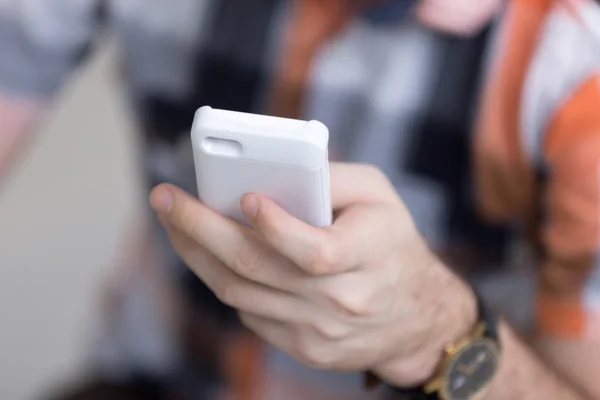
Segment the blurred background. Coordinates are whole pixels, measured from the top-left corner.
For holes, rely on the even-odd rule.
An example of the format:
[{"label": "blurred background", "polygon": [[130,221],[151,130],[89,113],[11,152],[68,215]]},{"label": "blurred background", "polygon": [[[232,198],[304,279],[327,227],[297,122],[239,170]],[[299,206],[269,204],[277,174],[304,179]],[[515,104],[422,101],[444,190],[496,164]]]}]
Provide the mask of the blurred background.
[{"label": "blurred background", "polygon": [[147,206],[147,193],[154,184],[168,180],[194,193],[195,183],[188,133],[194,110],[202,105],[304,119],[319,119],[331,128],[330,153],[335,159],[374,163],[388,175],[410,209],[421,232],[440,256],[477,284],[492,302],[503,307],[511,321],[526,331],[531,323],[532,283],[523,246],[510,225],[490,225],[477,216],[473,195],[472,136],[482,88],[494,55],[503,1],[473,1],[472,13],[420,15],[417,0],[383,0],[357,11],[344,0],[212,0],[116,0],[0,0],[0,318],[0,398],[10,400],[48,399],[59,400],[183,400],[194,399],[279,400],[384,398],[385,394],[364,392],[360,375],[313,372],[260,341],[240,326],[233,311],[219,303],[172,252]]},{"label": "blurred background", "polygon": [[36,399],[59,383],[78,376],[89,352],[93,330],[98,327],[100,315],[99,301],[102,285],[107,279],[115,262],[119,239],[128,222],[135,214],[144,199],[135,162],[135,134],[122,89],[115,78],[115,44],[108,39],[102,41],[98,51],[86,66],[79,71],[58,98],[52,111],[44,120],[30,147],[0,185],[0,352],[0,399]]}]

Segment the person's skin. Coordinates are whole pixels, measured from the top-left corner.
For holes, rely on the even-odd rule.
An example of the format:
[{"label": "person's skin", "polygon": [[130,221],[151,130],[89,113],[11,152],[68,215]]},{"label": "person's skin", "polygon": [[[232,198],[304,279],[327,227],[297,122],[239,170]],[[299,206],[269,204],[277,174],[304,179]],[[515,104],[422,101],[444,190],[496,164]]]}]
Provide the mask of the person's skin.
[{"label": "person's skin", "polygon": [[[381,2],[380,0],[298,0],[293,2],[293,18],[290,25],[286,29],[285,43],[283,47],[285,51],[277,74],[274,78],[273,89],[268,109],[272,115],[291,118],[296,118],[301,114],[304,95],[304,85],[310,74],[313,60],[325,38],[329,38],[340,32],[360,11]],[[436,30],[461,36],[469,36],[477,34],[499,10],[503,0],[421,0],[415,2],[415,16],[422,24]]]},{"label": "person's skin", "polygon": [[[292,217],[263,195],[249,194],[243,198],[241,206],[251,222],[251,229],[210,211],[194,197],[171,185],[163,184],[153,190],[150,201],[169,233],[173,246],[191,268],[214,292],[222,301],[238,309],[243,322],[265,340],[312,367],[345,371],[372,371],[390,384],[400,386],[416,386],[433,376],[445,346],[466,336],[476,324],[476,307],[471,289],[435,257],[415,228],[410,216],[387,179],[373,167],[348,164],[332,164],[331,171],[333,204],[338,216],[331,227],[317,228],[307,225]],[[600,399],[600,387],[594,378],[600,370],[600,353],[597,345],[589,343],[572,344],[578,350],[570,351],[568,346],[560,346],[563,358],[547,366],[517,336],[505,322],[501,322],[502,359],[499,370],[485,397],[490,400],[511,399]],[[556,371],[563,362],[572,365],[580,364],[571,374],[560,377]],[[583,348],[589,357],[576,359]]]},{"label": "person's skin", "polygon": [[9,168],[23,149],[26,142],[43,112],[43,102],[37,100],[23,99],[0,92],[0,181],[8,172]]},{"label": "person's skin", "polygon": [[[600,344],[563,339],[536,334],[533,339],[539,354],[563,376],[581,386],[588,388],[590,392],[596,394],[596,398],[600,396],[600,383],[596,378],[600,369]],[[416,8],[416,15],[420,22],[433,29],[461,36],[470,36],[477,33],[483,26],[501,10],[503,4],[503,0],[458,0],[454,1],[440,0],[423,0]]]},{"label": "person's skin", "polygon": [[[553,365],[553,369],[558,371],[575,385],[585,387],[598,398],[600,392],[599,381],[595,378],[600,367],[600,346],[596,343],[569,341],[548,337],[539,337],[539,353]],[[467,0],[456,2],[448,2],[444,0],[424,0],[417,10],[417,15],[422,22],[434,28],[460,34],[471,34],[477,31],[486,18],[486,11],[491,16],[501,2],[497,0],[489,0],[478,2]],[[0,94],[0,181],[5,175],[9,167],[22,148],[40,115],[42,107],[38,102],[21,100]],[[529,395],[533,398],[556,398],[561,395],[558,391],[554,393],[555,397],[544,397],[543,393],[533,391]],[[529,376],[524,374],[516,374],[521,381]],[[543,374],[539,376],[548,381],[548,376]],[[138,259],[137,255],[133,254],[131,259]],[[309,42],[306,48],[313,49]],[[449,5],[454,5],[454,9],[448,9]],[[147,246],[131,246],[143,248]],[[531,369],[535,372],[540,369]],[[146,237],[145,234],[138,237]],[[499,377],[498,381],[503,382]]]},{"label": "person's skin", "polygon": [[[117,259],[112,271],[108,274],[107,281],[102,283],[103,290],[102,307],[106,312],[107,324],[112,319],[121,301],[126,298],[136,284],[152,284],[157,290],[157,309],[164,324],[178,328],[180,324],[183,302],[180,297],[180,293],[175,291],[161,273],[162,269],[158,265],[163,261],[155,250],[155,242],[150,223],[146,220],[146,216],[135,215],[127,226],[127,230],[117,252]],[[0,92],[0,196],[3,181],[27,149],[31,138],[49,105],[49,100],[4,93]]]},{"label": "person's skin", "polygon": [[417,19],[425,25],[433,29],[461,36],[470,36],[478,33],[501,9],[503,2],[502,0],[420,0],[417,5],[415,12]]},{"label": "person's skin", "polygon": [[292,13],[293,17],[286,28],[281,63],[273,80],[273,85],[268,110],[270,114],[281,117],[296,118],[301,114],[304,98],[305,84],[310,74],[313,60],[325,38],[329,38],[337,33],[353,18],[359,9],[373,0],[361,0],[350,6],[348,0],[297,0],[292,3]]}]

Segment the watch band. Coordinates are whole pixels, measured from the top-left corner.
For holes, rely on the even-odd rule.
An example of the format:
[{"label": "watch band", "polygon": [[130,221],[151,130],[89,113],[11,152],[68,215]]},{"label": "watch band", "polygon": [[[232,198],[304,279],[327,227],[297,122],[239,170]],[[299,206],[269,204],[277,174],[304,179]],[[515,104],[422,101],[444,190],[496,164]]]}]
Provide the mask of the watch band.
[{"label": "watch band", "polygon": [[[499,334],[497,320],[495,315],[486,305],[482,298],[475,289],[472,289],[477,303],[478,321],[483,323],[485,327],[484,336],[485,337],[492,340],[497,343],[498,347],[500,348]],[[401,395],[401,400],[439,400],[440,398],[438,392],[430,393],[426,393],[423,386],[413,388],[393,388],[395,394]]]}]

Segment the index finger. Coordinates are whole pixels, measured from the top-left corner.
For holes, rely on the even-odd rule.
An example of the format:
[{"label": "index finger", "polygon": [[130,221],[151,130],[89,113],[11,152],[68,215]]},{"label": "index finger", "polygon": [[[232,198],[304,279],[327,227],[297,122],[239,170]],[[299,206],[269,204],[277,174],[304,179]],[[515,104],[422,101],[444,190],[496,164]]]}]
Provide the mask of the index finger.
[{"label": "index finger", "polygon": [[202,204],[199,200],[180,189],[168,184],[163,184],[156,187],[151,193],[150,200],[153,208],[163,216],[175,228],[188,236],[215,256],[236,273],[250,280],[269,286],[284,289],[289,288],[294,279],[300,273],[285,263],[285,258],[269,249],[257,235],[248,228],[211,210]]}]

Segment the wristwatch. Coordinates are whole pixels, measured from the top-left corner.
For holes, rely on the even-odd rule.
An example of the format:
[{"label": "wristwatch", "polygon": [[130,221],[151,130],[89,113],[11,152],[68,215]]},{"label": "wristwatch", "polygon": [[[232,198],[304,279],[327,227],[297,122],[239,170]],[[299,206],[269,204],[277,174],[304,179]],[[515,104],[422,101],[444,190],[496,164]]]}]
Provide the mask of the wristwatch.
[{"label": "wristwatch", "polygon": [[497,318],[494,313],[489,310],[479,296],[476,294],[478,306],[478,321],[474,329],[469,336],[456,343],[450,345],[446,348],[441,362],[434,377],[423,386],[411,389],[393,388],[396,393],[402,395],[408,400],[473,400],[482,398],[486,389],[493,378],[498,368],[501,348],[499,339]]}]

